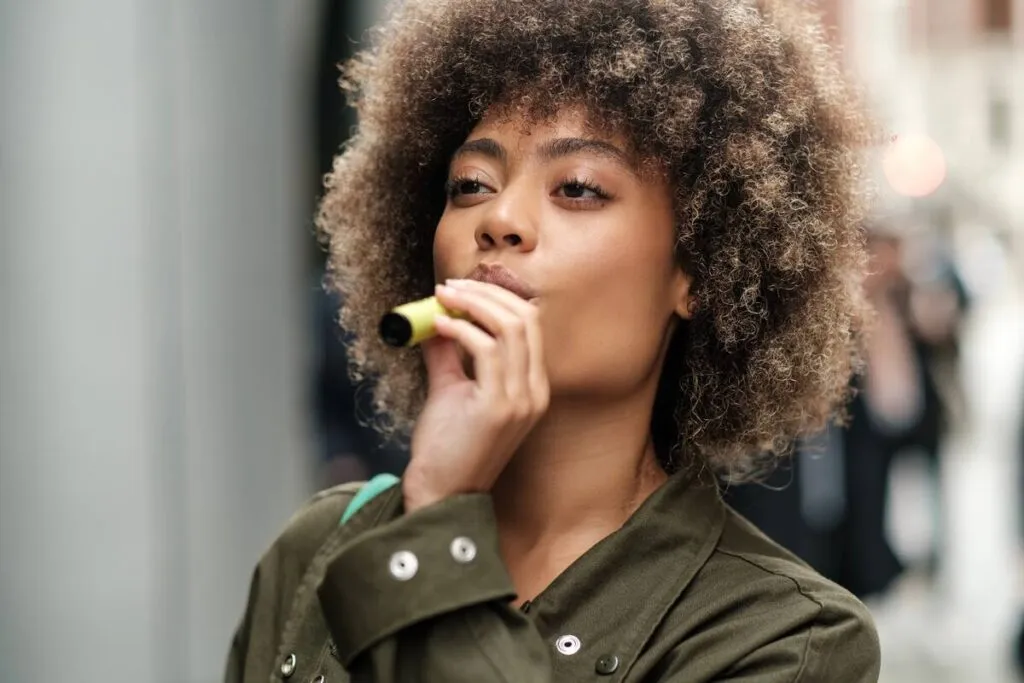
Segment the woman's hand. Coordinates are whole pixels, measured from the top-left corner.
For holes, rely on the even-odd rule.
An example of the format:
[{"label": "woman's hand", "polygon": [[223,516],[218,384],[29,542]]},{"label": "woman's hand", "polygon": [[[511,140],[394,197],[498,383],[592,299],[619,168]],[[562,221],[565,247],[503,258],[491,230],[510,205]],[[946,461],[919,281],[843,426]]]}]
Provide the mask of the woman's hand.
[{"label": "woman's hand", "polygon": [[[411,458],[402,483],[407,512],[457,494],[489,491],[520,444],[549,406],[549,388],[543,357],[537,307],[509,291],[492,284],[473,281],[450,281],[449,286],[438,286],[437,297],[446,308],[463,313],[475,322],[441,316],[436,323],[438,335],[422,345],[428,376],[428,396],[411,438]],[[472,359],[473,377],[466,374],[460,347]]]}]

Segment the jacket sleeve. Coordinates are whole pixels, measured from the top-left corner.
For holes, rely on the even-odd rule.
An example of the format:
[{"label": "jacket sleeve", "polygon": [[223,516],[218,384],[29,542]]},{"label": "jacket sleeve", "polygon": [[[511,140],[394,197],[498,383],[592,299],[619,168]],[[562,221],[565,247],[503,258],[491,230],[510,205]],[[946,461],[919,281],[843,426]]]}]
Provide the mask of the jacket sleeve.
[{"label": "jacket sleeve", "polygon": [[245,612],[233,636],[228,654],[224,683],[266,682],[269,672],[275,668],[280,637],[295,595],[315,554],[328,534],[336,528],[342,512],[359,488],[359,484],[346,484],[319,493],[290,520],[283,532],[265,552],[252,575]]},{"label": "jacket sleeve", "polygon": [[356,681],[432,683],[546,683],[552,680],[550,655],[544,642],[528,617],[508,604],[515,593],[500,553],[491,497],[483,494],[457,496],[368,530],[349,543],[333,560],[318,591],[322,609],[340,658]]},{"label": "jacket sleeve", "polygon": [[232,638],[224,679],[225,683],[243,683],[245,663],[250,649],[250,636],[252,629],[252,617],[255,607],[256,597],[259,591],[259,568],[254,572],[250,586],[249,599],[245,612]]}]

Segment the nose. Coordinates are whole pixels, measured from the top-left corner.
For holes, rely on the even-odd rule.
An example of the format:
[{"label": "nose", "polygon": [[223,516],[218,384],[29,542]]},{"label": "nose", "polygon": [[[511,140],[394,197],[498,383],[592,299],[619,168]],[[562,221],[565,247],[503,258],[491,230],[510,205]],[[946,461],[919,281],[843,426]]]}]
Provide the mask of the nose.
[{"label": "nose", "polygon": [[475,238],[479,249],[484,251],[502,248],[512,248],[522,251],[531,251],[536,247],[538,237],[534,212],[527,197],[520,192],[512,192],[510,186],[491,202],[488,211],[475,231]]}]

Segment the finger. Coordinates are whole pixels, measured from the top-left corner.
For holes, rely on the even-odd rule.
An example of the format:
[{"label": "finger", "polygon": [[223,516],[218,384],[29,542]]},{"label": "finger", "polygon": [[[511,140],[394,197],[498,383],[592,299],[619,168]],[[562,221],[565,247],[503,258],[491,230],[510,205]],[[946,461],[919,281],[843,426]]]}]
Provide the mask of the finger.
[{"label": "finger", "polygon": [[499,337],[506,334],[517,334],[522,325],[520,312],[508,307],[504,301],[477,290],[461,289],[440,284],[436,291],[438,299],[442,305],[467,315],[474,322],[480,325],[494,337]]},{"label": "finger", "polygon": [[478,292],[487,297],[501,303],[511,310],[526,315],[532,308],[536,308],[534,304],[511,291],[493,283],[470,280],[454,279],[446,281],[447,285],[461,291],[471,291]]},{"label": "finger", "polygon": [[504,380],[501,359],[496,339],[480,328],[465,320],[454,319],[447,316],[438,316],[435,320],[435,327],[439,336],[452,340],[462,346],[472,358],[474,363],[474,372],[479,386],[488,394],[504,396]]},{"label": "finger", "polygon": [[501,287],[493,284],[471,280],[450,280],[448,284],[459,292],[475,292],[486,298],[505,306],[517,314],[524,323],[525,340],[527,348],[526,369],[528,387],[532,397],[538,407],[546,408],[549,398],[549,387],[543,350],[543,339],[539,322],[539,309],[536,303],[532,303]]},{"label": "finger", "polygon": [[524,396],[529,388],[528,378],[529,372],[529,350],[526,332],[526,323],[518,313],[507,308],[502,301],[486,296],[482,292],[441,287],[437,291],[441,303],[464,313],[490,333],[497,340],[503,361],[505,393],[511,398]]},{"label": "finger", "polygon": [[456,342],[445,337],[437,336],[424,341],[421,346],[428,379],[428,385],[430,389],[440,389],[467,379],[461,360]]}]

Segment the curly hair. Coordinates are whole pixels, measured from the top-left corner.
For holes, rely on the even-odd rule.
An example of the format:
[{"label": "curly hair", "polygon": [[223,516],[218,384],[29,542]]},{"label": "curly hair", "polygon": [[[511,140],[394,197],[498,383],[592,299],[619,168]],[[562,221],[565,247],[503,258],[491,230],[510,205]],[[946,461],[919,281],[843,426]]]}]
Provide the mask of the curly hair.
[{"label": "curly hair", "polygon": [[652,425],[661,463],[670,472],[695,464],[732,480],[752,477],[790,451],[794,440],[842,414],[868,314],[861,283],[865,265],[863,224],[866,202],[859,158],[876,134],[857,93],[845,79],[826,42],[817,16],[780,0],[407,0],[375,34],[371,46],[345,66],[341,82],[359,116],[359,125],[328,176],[316,224],[329,252],[330,285],[345,294],[340,323],[352,334],[352,371],[357,380],[373,379],[379,429],[387,435],[407,434],[425,398],[425,372],[418,352],[385,348],[376,334],[380,316],[388,307],[433,293],[432,238],[445,204],[444,184],[450,157],[487,110],[512,101],[536,121],[554,116],[564,105],[581,105],[595,121],[624,134],[643,158],[659,162],[674,190],[678,262],[691,276],[700,311],[675,334],[662,375]]}]

